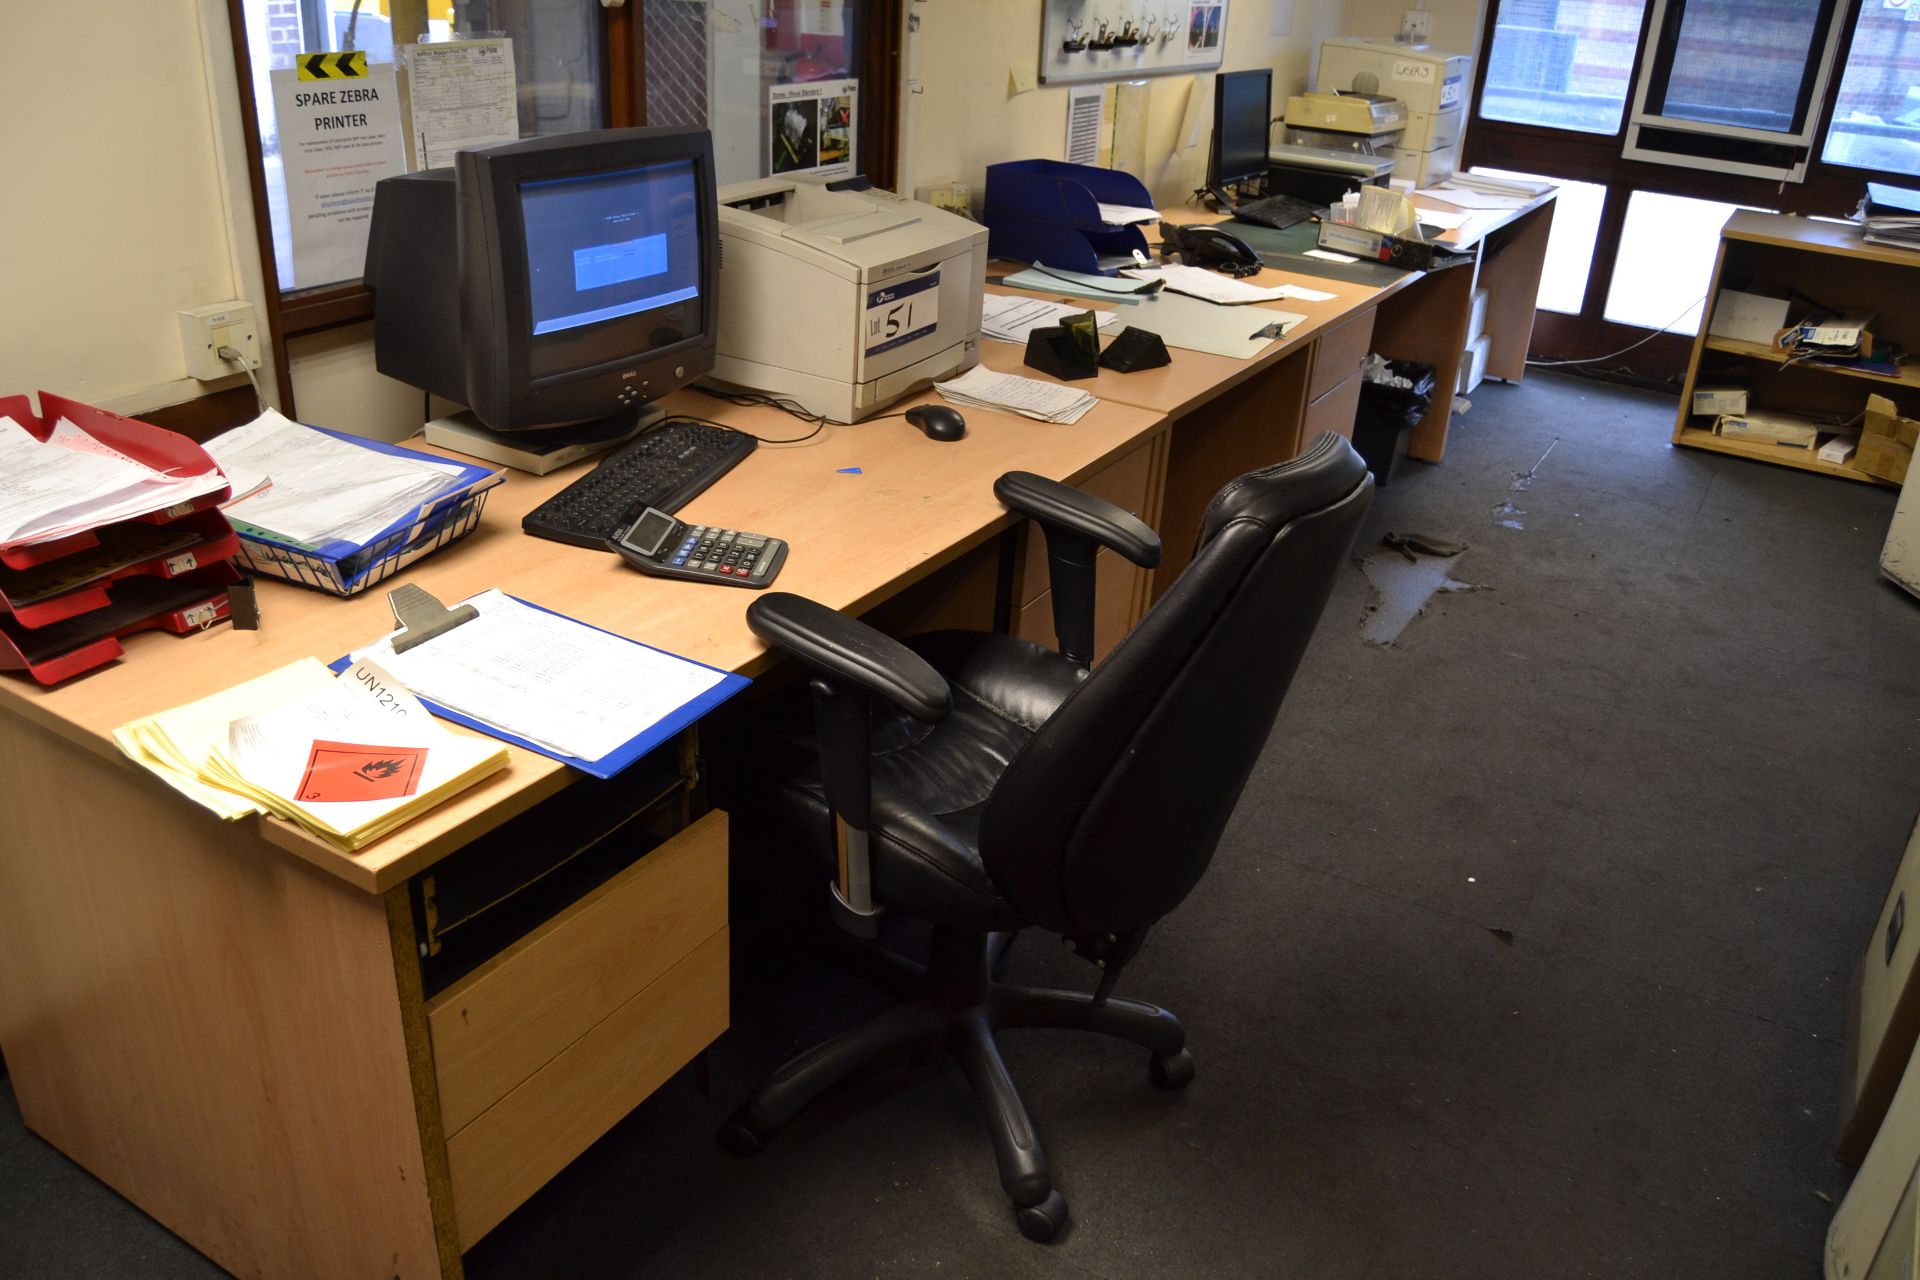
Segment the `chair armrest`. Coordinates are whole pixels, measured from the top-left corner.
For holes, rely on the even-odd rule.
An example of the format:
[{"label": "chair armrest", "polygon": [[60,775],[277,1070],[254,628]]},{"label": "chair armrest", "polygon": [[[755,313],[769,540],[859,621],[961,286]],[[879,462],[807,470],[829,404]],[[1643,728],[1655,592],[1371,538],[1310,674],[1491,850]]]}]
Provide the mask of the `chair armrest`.
[{"label": "chair armrest", "polygon": [[951,691],[935,669],[911,650],[864,623],[804,597],[788,593],[766,593],[755,600],[747,610],[748,625],[758,637],[788,653],[819,674],[881,697],[922,721],[935,722],[945,717],[951,709]]},{"label": "chair armrest", "polygon": [[1098,549],[1108,547],[1144,569],[1159,565],[1162,548],[1158,535],[1140,520],[1114,504],[1070,486],[1028,472],[1006,472],[995,482],[994,493],[1008,509],[1033,519],[1046,533],[1053,618],[1060,652],[1084,670],[1091,666],[1095,636],[1095,582]]},{"label": "chair armrest", "polygon": [[1077,488],[1030,473],[1017,471],[1004,474],[995,483],[994,494],[1007,508],[1038,521],[1051,534],[1055,528],[1076,533],[1110,549],[1143,568],[1157,568],[1162,556],[1161,539],[1149,526],[1119,506]]}]

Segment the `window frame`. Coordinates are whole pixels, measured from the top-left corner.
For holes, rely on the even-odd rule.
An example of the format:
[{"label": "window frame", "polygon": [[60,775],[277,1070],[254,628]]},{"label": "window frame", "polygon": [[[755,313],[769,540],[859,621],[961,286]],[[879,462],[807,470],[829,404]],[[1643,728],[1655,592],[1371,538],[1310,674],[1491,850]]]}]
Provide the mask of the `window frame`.
[{"label": "window frame", "polygon": [[[1631,158],[1624,153],[1635,110],[1632,95],[1614,134],[1586,133],[1491,119],[1481,116],[1489,59],[1502,6],[1515,0],[1491,0],[1484,15],[1465,139],[1458,162],[1462,169],[1479,166],[1593,182],[1609,187],[1594,246],[1594,258],[1608,267],[1590,272],[1581,314],[1537,311],[1531,350],[1546,357],[1584,359],[1606,355],[1647,337],[1647,330],[1604,320],[1604,309],[1631,192],[1639,190],[1770,209],[1801,216],[1851,218],[1871,182],[1920,186],[1915,176],[1832,164],[1822,158],[1837,96],[1851,52],[1861,4],[1879,0],[1846,0],[1839,6],[1841,33],[1814,117],[1813,139],[1805,177],[1793,182]],[[1693,345],[1692,337],[1662,333],[1632,353],[1627,362],[1657,377],[1677,377],[1684,371]],[[1648,0],[1632,62],[1636,81],[1649,54],[1655,3]]]},{"label": "window frame", "polygon": [[[280,287],[271,225],[259,118],[251,89],[253,73],[243,0],[226,0],[253,208],[256,245],[262,267],[265,309],[274,376],[284,413],[294,413],[289,340],[373,319],[373,299],[363,281],[355,280],[314,288],[284,291]],[[899,128],[898,95],[904,38],[903,7],[888,0],[867,0],[858,73],[863,89],[859,144],[863,172],[877,185],[891,189],[897,176]],[[644,0],[623,0],[600,10],[605,43],[600,88],[607,127],[627,127],[645,124],[646,105]]]}]

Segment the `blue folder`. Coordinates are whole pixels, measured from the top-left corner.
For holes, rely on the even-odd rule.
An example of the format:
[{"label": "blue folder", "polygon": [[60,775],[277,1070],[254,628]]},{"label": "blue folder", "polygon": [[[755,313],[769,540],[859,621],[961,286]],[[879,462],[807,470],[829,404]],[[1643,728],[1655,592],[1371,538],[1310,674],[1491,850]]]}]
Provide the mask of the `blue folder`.
[{"label": "blue folder", "polygon": [[[599,779],[609,779],[667,741],[748,686],[752,681],[733,672],[721,672],[722,679],[706,692],[638,732],[632,739],[596,761],[570,757],[479,721],[423,697],[419,700],[434,714],[484,734],[559,761]],[[566,619],[643,648],[665,651],[570,618]],[[515,596],[507,597],[521,604],[559,618],[566,616]],[[351,664],[350,654],[328,664],[335,673],[346,671]],[[692,663],[681,655],[670,655]]]}]

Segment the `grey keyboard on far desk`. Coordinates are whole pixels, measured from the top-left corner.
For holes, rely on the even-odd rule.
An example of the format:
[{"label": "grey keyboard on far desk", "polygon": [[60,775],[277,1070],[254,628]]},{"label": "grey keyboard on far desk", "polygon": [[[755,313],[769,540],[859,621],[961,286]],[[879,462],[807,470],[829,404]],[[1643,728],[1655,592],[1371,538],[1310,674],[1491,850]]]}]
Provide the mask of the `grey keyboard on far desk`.
[{"label": "grey keyboard on far desk", "polygon": [[1281,230],[1309,220],[1325,212],[1323,207],[1293,196],[1277,195],[1266,197],[1236,206],[1231,211],[1232,217],[1236,220]]}]

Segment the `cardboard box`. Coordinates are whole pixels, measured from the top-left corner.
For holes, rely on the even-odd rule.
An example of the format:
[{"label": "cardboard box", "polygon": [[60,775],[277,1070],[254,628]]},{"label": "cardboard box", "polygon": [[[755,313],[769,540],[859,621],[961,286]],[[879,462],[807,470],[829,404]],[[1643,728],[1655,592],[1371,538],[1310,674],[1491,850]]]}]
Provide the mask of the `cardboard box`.
[{"label": "cardboard box", "polygon": [[1843,1163],[1854,1166],[1864,1157],[1886,1114],[1890,1100],[1920,1037],[1920,824],[1917,820],[1865,951],[1855,970],[1849,994],[1841,1125],[1835,1156]]},{"label": "cardboard box", "polygon": [[1849,462],[1857,451],[1859,439],[1858,434],[1835,435],[1818,448],[1818,456],[1821,461],[1837,465],[1843,465]]},{"label": "cardboard box", "polygon": [[1711,416],[1746,414],[1748,407],[1748,389],[1743,387],[1721,386],[1717,387],[1696,387],[1692,393],[1692,413]]},{"label": "cardboard box", "polygon": [[1491,335],[1480,335],[1463,352],[1457,377],[1456,392],[1462,395],[1471,394],[1485,378],[1491,343]]},{"label": "cardboard box", "polygon": [[1711,336],[1772,346],[1776,337],[1787,324],[1789,299],[1723,288],[1716,296],[1708,331]]},{"label": "cardboard box", "polygon": [[1872,475],[1895,484],[1903,484],[1917,444],[1920,440],[1920,421],[1901,417],[1891,399],[1875,394],[1868,398],[1855,465]]},{"label": "cardboard box", "polygon": [[1743,414],[1725,414],[1716,420],[1715,432],[1725,438],[1757,443],[1812,450],[1816,447],[1821,427],[1817,422],[1791,414],[1751,410]]}]

